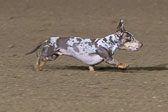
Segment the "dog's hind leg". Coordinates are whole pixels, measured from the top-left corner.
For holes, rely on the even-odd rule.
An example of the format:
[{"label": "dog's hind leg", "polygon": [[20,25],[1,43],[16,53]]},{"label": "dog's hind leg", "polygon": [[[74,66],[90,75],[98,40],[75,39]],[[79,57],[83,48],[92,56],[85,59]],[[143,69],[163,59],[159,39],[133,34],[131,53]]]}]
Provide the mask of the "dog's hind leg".
[{"label": "dog's hind leg", "polygon": [[50,57],[47,57],[39,56],[38,55],[37,60],[35,64],[35,69],[38,71],[42,71],[44,66],[47,62],[48,61],[52,61],[57,59],[59,55],[54,55]]},{"label": "dog's hind leg", "polygon": [[38,53],[36,53],[37,58],[34,68],[36,69],[34,70],[39,70],[39,66],[41,62],[41,56],[39,51]]},{"label": "dog's hind leg", "polygon": [[48,61],[52,61],[57,59],[59,55],[54,55],[50,57],[42,57],[41,55],[41,61],[39,66],[39,70],[42,71],[44,66],[47,62]]},{"label": "dog's hind leg", "polygon": [[40,56],[38,56],[34,67],[37,71],[39,69],[40,61]]},{"label": "dog's hind leg", "polygon": [[43,58],[40,63],[39,68],[40,71],[42,71],[45,64],[47,63],[48,59],[49,58]]},{"label": "dog's hind leg", "polygon": [[42,71],[45,64],[47,63],[48,59],[47,57],[38,56],[37,59],[37,60],[34,67],[36,71]]},{"label": "dog's hind leg", "polygon": [[[42,56],[38,56],[34,67],[36,71],[41,71],[45,63],[46,63],[46,61],[44,61],[44,59],[42,59]],[[44,62],[45,62],[45,63]]]}]

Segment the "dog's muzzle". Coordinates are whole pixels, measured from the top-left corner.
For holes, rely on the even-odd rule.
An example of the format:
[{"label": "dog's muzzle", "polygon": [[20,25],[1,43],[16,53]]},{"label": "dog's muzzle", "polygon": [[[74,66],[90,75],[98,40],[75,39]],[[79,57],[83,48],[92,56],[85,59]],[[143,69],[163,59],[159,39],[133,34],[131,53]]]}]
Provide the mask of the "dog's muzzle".
[{"label": "dog's muzzle", "polygon": [[136,51],[142,47],[144,45],[142,43],[138,41],[133,41],[135,42],[130,42],[129,44],[129,42],[124,44],[125,49],[128,50],[132,51]]}]

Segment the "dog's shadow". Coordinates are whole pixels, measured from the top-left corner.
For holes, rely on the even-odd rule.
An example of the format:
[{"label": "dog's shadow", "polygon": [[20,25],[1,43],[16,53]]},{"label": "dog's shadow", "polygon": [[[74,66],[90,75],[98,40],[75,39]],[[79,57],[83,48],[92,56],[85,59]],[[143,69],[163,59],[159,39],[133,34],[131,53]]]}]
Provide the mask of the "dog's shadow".
[{"label": "dog's shadow", "polygon": [[[140,67],[129,67],[126,69],[119,69],[115,67],[109,66],[95,66],[95,71],[106,71],[117,72],[132,73],[139,71],[163,71],[168,70],[168,63],[166,64],[162,64],[154,66]],[[54,67],[48,66],[47,69],[52,69],[59,70],[57,69],[62,70],[81,70],[88,71],[88,66],[60,66]]]}]

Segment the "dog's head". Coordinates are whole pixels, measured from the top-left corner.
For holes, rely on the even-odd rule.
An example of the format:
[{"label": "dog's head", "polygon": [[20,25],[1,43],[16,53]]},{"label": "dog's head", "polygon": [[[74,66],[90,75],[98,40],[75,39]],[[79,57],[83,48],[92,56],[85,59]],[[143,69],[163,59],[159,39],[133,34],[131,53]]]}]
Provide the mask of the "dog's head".
[{"label": "dog's head", "polygon": [[124,50],[128,50],[135,51],[142,47],[144,45],[142,43],[135,39],[135,38],[132,33],[131,33],[126,30],[125,29],[123,24],[123,20],[121,18],[120,21],[116,31],[116,34],[119,38],[121,45],[120,49]]}]

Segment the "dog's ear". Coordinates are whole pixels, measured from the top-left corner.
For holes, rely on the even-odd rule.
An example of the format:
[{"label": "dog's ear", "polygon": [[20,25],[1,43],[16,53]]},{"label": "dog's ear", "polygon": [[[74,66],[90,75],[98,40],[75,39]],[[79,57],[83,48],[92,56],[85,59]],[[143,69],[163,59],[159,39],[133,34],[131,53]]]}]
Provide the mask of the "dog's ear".
[{"label": "dog's ear", "polygon": [[123,25],[124,20],[122,19],[120,19],[120,21],[116,31],[116,33],[118,36],[122,36],[120,35],[125,31],[126,31],[124,27],[124,23]]}]

